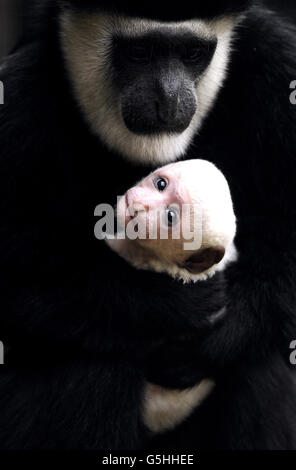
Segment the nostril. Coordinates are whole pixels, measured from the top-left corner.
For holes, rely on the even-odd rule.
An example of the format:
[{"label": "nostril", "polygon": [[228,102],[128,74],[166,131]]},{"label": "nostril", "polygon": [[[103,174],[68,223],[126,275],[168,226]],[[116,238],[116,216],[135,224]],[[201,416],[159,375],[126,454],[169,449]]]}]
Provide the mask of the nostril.
[{"label": "nostril", "polygon": [[133,219],[137,217],[138,215],[138,211],[132,210],[130,216],[131,219]]}]

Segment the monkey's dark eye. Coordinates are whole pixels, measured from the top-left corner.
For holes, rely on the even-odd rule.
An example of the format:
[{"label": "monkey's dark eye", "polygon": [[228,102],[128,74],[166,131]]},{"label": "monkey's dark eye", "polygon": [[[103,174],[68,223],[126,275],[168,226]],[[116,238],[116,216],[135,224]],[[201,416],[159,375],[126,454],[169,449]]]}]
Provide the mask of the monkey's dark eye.
[{"label": "monkey's dark eye", "polygon": [[201,48],[199,47],[189,47],[191,48],[187,48],[187,49],[183,56],[183,61],[186,63],[196,63],[202,58],[203,54],[203,52]]},{"label": "monkey's dark eye", "polygon": [[178,222],[178,216],[177,212],[173,209],[172,208],[168,208],[166,211],[166,221],[168,226],[171,227],[177,224]]},{"label": "monkey's dark eye", "polygon": [[158,191],[161,192],[165,191],[168,185],[168,181],[166,179],[159,177],[161,178],[157,178],[154,183],[155,186]]},{"label": "monkey's dark eye", "polygon": [[147,63],[150,62],[151,54],[151,53],[150,49],[144,46],[130,46],[127,52],[129,59],[135,62],[143,63]]}]

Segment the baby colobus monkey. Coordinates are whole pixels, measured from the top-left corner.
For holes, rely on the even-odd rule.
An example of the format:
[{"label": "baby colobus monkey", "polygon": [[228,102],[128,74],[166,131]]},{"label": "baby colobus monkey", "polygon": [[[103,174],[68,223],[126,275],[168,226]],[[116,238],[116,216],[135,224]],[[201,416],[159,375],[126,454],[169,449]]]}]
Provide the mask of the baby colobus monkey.
[{"label": "baby colobus monkey", "polygon": [[236,253],[234,245],[234,239],[236,232],[236,220],[228,184],[222,173],[212,164],[203,160],[191,160],[168,165],[153,172],[134,187],[128,190],[120,200],[117,208],[120,236],[108,242],[112,249],[137,268],[165,272],[175,278],[181,279],[185,282],[206,279],[218,270],[223,270],[227,264],[235,259]]},{"label": "baby colobus monkey", "polygon": [[[138,269],[148,269],[166,273],[185,282],[204,280],[225,268],[228,263],[236,259],[236,250],[234,244],[234,239],[236,232],[236,220],[228,184],[222,173],[212,164],[203,160],[191,160],[168,165],[155,171],[132,188],[120,199],[118,206],[118,221],[121,232],[117,238],[107,241],[113,250]],[[180,391],[167,389],[151,383],[146,384],[143,402],[143,422],[152,433],[162,433],[175,427],[186,419],[196,407],[200,405],[211,392],[215,385],[212,380],[206,379],[190,389]]]}]

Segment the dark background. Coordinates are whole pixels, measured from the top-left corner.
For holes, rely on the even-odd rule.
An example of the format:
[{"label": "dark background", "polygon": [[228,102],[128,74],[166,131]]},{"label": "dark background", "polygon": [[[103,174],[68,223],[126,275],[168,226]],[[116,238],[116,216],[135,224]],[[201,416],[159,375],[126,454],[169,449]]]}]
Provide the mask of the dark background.
[{"label": "dark background", "polygon": [[[29,4],[33,0],[0,0],[0,60],[11,50],[21,33],[22,27],[22,16]],[[283,12],[288,16],[291,16],[296,19],[296,0],[266,0],[266,4],[277,8]]]},{"label": "dark background", "polygon": [[21,31],[22,23],[22,19],[23,9],[26,3],[26,0],[0,0],[0,61],[3,56],[9,52],[14,45]]}]

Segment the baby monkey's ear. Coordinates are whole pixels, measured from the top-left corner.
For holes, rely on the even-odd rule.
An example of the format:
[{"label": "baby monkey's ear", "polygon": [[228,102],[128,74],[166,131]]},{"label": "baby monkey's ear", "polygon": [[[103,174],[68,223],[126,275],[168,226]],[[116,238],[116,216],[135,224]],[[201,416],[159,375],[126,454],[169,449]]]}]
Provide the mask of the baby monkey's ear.
[{"label": "baby monkey's ear", "polygon": [[221,246],[215,246],[199,251],[192,255],[184,262],[183,267],[188,270],[192,274],[200,274],[207,271],[212,267],[217,264],[221,262],[224,257],[225,253],[225,248]]}]

